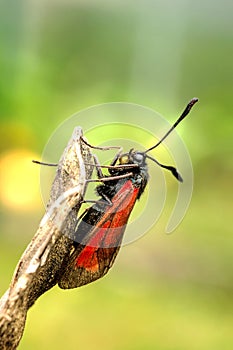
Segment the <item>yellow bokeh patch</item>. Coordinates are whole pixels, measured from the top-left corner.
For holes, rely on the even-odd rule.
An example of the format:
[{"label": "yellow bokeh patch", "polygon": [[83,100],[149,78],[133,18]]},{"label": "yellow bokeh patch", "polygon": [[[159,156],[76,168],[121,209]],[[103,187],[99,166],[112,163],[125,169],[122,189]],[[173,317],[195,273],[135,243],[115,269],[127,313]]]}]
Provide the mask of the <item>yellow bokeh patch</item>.
[{"label": "yellow bokeh patch", "polygon": [[39,183],[39,179],[40,167],[32,163],[32,159],[39,159],[38,155],[26,149],[15,149],[3,153],[0,157],[0,166],[1,170],[0,175],[0,196],[1,204],[5,207],[12,210],[29,211],[36,211],[41,205],[41,201]]}]

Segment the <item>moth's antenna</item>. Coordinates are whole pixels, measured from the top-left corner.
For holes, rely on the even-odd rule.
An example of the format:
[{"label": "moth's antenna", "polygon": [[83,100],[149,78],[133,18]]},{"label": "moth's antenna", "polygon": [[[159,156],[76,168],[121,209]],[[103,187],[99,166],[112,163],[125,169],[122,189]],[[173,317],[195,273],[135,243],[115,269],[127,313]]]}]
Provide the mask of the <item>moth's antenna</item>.
[{"label": "moth's antenna", "polygon": [[162,164],[159,162],[154,158],[147,155],[146,157],[151,160],[153,161],[161,167],[167,169],[165,170],[169,170],[178,181],[183,182],[183,178],[182,177],[179,173],[175,167]]},{"label": "moth's antenna", "polygon": [[189,113],[194,104],[198,101],[198,98],[194,98],[190,100],[190,101],[181,115],[172,126],[168,131],[156,144],[145,151],[144,153],[146,153],[152,150],[160,145],[167,137],[177,126]]}]

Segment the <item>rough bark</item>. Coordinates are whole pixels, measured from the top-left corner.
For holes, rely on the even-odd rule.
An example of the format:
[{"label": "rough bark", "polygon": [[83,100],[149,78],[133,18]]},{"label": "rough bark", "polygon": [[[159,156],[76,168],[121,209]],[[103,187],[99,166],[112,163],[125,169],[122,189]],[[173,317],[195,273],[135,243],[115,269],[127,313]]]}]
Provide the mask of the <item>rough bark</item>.
[{"label": "rough bark", "polygon": [[19,343],[23,333],[28,309],[31,307],[38,297],[58,283],[59,279],[63,272],[62,268],[73,244],[72,237],[74,232],[77,219],[77,215],[85,192],[86,180],[91,177],[93,166],[84,163],[92,163],[92,159],[89,147],[81,141],[82,130],[76,127],[72,136],[59,162],[55,178],[51,189],[50,198],[46,212],[40,223],[39,227],[35,235],[23,254],[16,268],[9,288],[0,300],[0,349],[16,349]]}]

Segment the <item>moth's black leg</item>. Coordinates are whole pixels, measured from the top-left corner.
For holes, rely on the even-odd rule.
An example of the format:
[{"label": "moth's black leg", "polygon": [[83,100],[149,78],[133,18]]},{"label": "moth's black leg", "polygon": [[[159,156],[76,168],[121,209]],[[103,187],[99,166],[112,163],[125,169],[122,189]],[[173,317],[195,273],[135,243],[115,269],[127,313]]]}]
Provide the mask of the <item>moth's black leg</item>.
[{"label": "moth's black leg", "polygon": [[109,181],[113,181],[121,179],[131,177],[129,176],[133,176],[133,173],[131,172],[126,173],[121,175],[109,176],[101,178],[95,179],[90,179],[86,180],[86,183],[93,182],[100,182],[104,183]]},{"label": "moth's black leg", "polygon": [[52,166],[57,167],[58,165],[58,163],[48,163],[35,160],[32,160],[32,162],[36,164],[48,166]]},{"label": "moth's black leg", "polygon": [[110,164],[112,166],[116,165],[116,163],[122,153],[123,149],[123,147],[120,147],[119,151],[117,153]]},{"label": "moth's black leg", "polygon": [[90,144],[82,137],[80,137],[80,138],[84,144],[85,144],[91,148],[94,149],[103,150],[103,151],[107,150],[116,149],[122,149],[122,147],[120,146],[106,146],[104,147],[94,146]]},{"label": "moth's black leg", "polygon": [[106,194],[102,193],[101,195],[104,200],[110,205],[112,205],[112,201],[111,200]]},{"label": "moth's black leg", "polygon": [[[123,149],[123,147],[121,147],[115,156],[110,164],[111,166],[115,166],[118,160],[122,153]],[[112,175],[114,175],[114,169],[110,169],[109,167],[109,173]]]},{"label": "moth's black leg", "polygon": [[96,155],[93,155],[94,162],[96,167],[97,175],[98,178],[100,179],[104,177],[99,161]]},{"label": "moth's black leg", "polygon": [[[89,210],[91,207],[87,207],[89,208],[86,208],[82,214],[77,218],[75,230],[77,229],[77,227],[79,224],[81,220]],[[83,203],[85,202],[84,200]]]}]

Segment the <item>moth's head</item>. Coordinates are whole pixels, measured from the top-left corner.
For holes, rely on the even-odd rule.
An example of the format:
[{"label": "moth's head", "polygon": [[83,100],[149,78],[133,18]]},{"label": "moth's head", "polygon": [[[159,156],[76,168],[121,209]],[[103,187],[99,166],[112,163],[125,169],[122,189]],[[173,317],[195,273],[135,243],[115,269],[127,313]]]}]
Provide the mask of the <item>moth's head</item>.
[{"label": "moth's head", "polygon": [[146,164],[145,159],[146,161],[146,156],[144,153],[137,151],[136,151],[133,149],[131,149],[128,153],[122,154],[119,158],[119,165],[135,164],[139,166],[143,166]]}]

